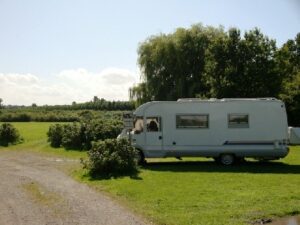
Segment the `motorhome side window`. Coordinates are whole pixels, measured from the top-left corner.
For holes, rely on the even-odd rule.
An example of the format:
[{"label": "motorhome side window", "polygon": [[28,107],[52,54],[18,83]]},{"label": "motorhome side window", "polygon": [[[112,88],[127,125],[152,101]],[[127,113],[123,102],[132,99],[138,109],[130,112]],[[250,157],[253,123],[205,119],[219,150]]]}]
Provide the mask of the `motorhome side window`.
[{"label": "motorhome side window", "polygon": [[147,128],[147,132],[156,132],[161,131],[161,118],[159,117],[148,117],[146,118]]},{"label": "motorhome side window", "polygon": [[228,117],[228,127],[231,128],[249,128],[249,115],[247,114],[229,114]]},{"label": "motorhome side window", "polygon": [[176,128],[208,128],[209,126],[209,115],[205,114],[200,114],[198,115],[176,115]]},{"label": "motorhome side window", "polygon": [[143,121],[143,117],[136,117],[134,121],[134,132],[135,134],[139,134],[139,133],[143,132],[143,126],[144,128]]}]

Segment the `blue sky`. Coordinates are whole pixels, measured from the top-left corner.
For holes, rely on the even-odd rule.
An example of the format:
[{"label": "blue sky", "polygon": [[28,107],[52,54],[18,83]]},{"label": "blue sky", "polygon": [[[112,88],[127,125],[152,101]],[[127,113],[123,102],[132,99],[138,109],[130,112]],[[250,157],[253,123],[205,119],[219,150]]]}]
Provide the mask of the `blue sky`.
[{"label": "blue sky", "polygon": [[[139,74],[137,66],[137,45],[151,35],[173,32],[177,27],[188,27],[193,24],[198,23],[215,26],[223,25],[226,29],[230,27],[237,27],[244,31],[257,27],[261,29],[263,33],[277,40],[278,47],[289,39],[293,39],[300,30],[300,0],[223,0],[189,0],[185,1],[175,0],[123,0],[98,1],[55,0],[49,1],[27,0],[0,0],[0,97],[4,99],[6,104],[30,104],[30,102],[38,102],[39,104],[68,103],[72,100],[72,88],[76,97],[75,101],[83,101],[91,99],[95,95],[101,95],[109,99],[127,99],[127,87],[138,81]],[[106,89],[110,89],[110,82],[117,86],[116,77],[131,77],[130,81],[119,95],[108,96],[104,94]],[[98,82],[105,76],[106,84],[98,84],[103,91],[97,91],[97,86],[89,87],[88,82],[85,89],[81,89],[79,84],[75,87],[71,85],[78,76],[86,77],[89,82],[95,82],[95,77],[103,77]],[[27,90],[26,95],[21,97],[17,93],[33,87],[24,85],[24,79],[35,80],[31,81],[42,90],[52,89],[47,98],[39,97],[39,91],[32,93]],[[62,83],[70,89],[70,96],[58,91],[54,89],[62,88]],[[16,82],[15,86],[10,86],[10,90],[4,90],[3,82]],[[17,94],[12,97],[13,87]],[[20,77],[22,88],[18,88]],[[67,80],[65,74],[69,74]],[[86,91],[86,95],[81,97]],[[57,98],[62,98],[58,102]]]}]

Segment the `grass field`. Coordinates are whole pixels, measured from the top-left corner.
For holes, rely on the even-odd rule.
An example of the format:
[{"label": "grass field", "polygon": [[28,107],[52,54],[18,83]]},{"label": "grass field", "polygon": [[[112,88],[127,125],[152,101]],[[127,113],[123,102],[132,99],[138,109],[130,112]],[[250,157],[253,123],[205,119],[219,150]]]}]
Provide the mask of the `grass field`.
[{"label": "grass field", "polygon": [[[253,161],[230,167],[226,167],[216,164],[210,160],[202,159],[193,159],[187,158],[182,161],[172,159],[154,160],[150,161],[147,166],[143,167],[137,177],[125,177],[103,180],[94,180],[85,175],[85,171],[81,169],[73,172],[75,178],[90,185],[94,188],[108,193],[119,201],[158,224],[171,224],[175,225],[192,224],[248,224],[260,219],[281,217],[300,213],[300,146],[293,146],[289,155],[285,159],[268,163],[260,163]],[[87,153],[51,148],[46,141],[46,132],[50,123],[14,123],[26,141],[22,144],[0,149],[33,151],[45,154],[76,158],[84,157]]]},{"label": "grass field", "polygon": [[0,147],[0,149],[21,150],[31,151],[45,154],[65,157],[72,158],[82,158],[86,157],[86,152],[75,151],[71,150],[65,150],[62,148],[52,148],[47,141],[47,132],[51,124],[56,124],[53,122],[14,122],[13,125],[17,128],[21,136],[25,139],[23,143],[17,145],[13,145],[8,148]]}]

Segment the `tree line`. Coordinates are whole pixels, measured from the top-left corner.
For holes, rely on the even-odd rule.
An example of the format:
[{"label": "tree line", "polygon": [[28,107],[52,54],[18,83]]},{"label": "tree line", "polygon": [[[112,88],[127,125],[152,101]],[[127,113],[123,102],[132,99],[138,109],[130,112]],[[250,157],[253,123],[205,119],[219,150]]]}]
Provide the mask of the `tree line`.
[{"label": "tree line", "polygon": [[39,111],[66,110],[90,110],[111,111],[120,111],[133,110],[135,107],[134,103],[129,101],[108,101],[102,98],[99,99],[97,96],[94,96],[93,100],[87,102],[81,103],[77,103],[73,100],[72,104],[58,105],[46,105],[38,106],[35,102],[34,104],[33,102],[31,106],[25,106],[5,105],[5,106],[1,104],[3,101],[0,97],[0,107],[7,109],[29,109],[32,111]]},{"label": "tree line", "polygon": [[300,126],[300,33],[293,39],[289,40],[280,47],[276,47],[276,41],[263,34],[258,28],[253,29],[242,34],[238,28],[231,28],[225,31],[223,27],[218,28],[196,24],[187,29],[179,27],[174,33],[151,36],[145,41],[141,43],[138,49],[138,62],[142,72],[141,83],[130,89],[130,99],[135,101],[137,105],[153,100],[176,100],[180,98],[240,98],[273,97],[281,99],[286,103],[290,125]]}]

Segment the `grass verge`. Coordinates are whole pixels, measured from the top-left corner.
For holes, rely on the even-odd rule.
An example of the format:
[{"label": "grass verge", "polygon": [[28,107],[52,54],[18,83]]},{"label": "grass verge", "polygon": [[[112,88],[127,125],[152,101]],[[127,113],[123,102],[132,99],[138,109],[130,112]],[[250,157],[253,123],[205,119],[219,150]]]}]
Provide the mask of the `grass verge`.
[{"label": "grass verge", "polygon": [[[151,160],[149,164],[141,169],[137,177],[125,177],[97,180],[90,178],[83,169],[78,169],[72,173],[77,180],[85,183],[98,190],[107,192],[114,198],[158,224],[172,224],[176,225],[197,224],[232,224],[237,225],[250,223],[259,219],[281,217],[300,213],[300,146],[293,146],[289,155],[283,160],[266,163],[250,162],[230,167],[224,167],[204,158],[185,158],[181,161],[170,159]],[[25,140],[24,143],[6,148],[0,147],[1,150],[30,151],[41,154],[78,159],[86,156],[86,152],[75,151],[51,148],[47,142],[46,132],[51,123],[43,123],[32,122],[28,123],[13,123]]]}]

